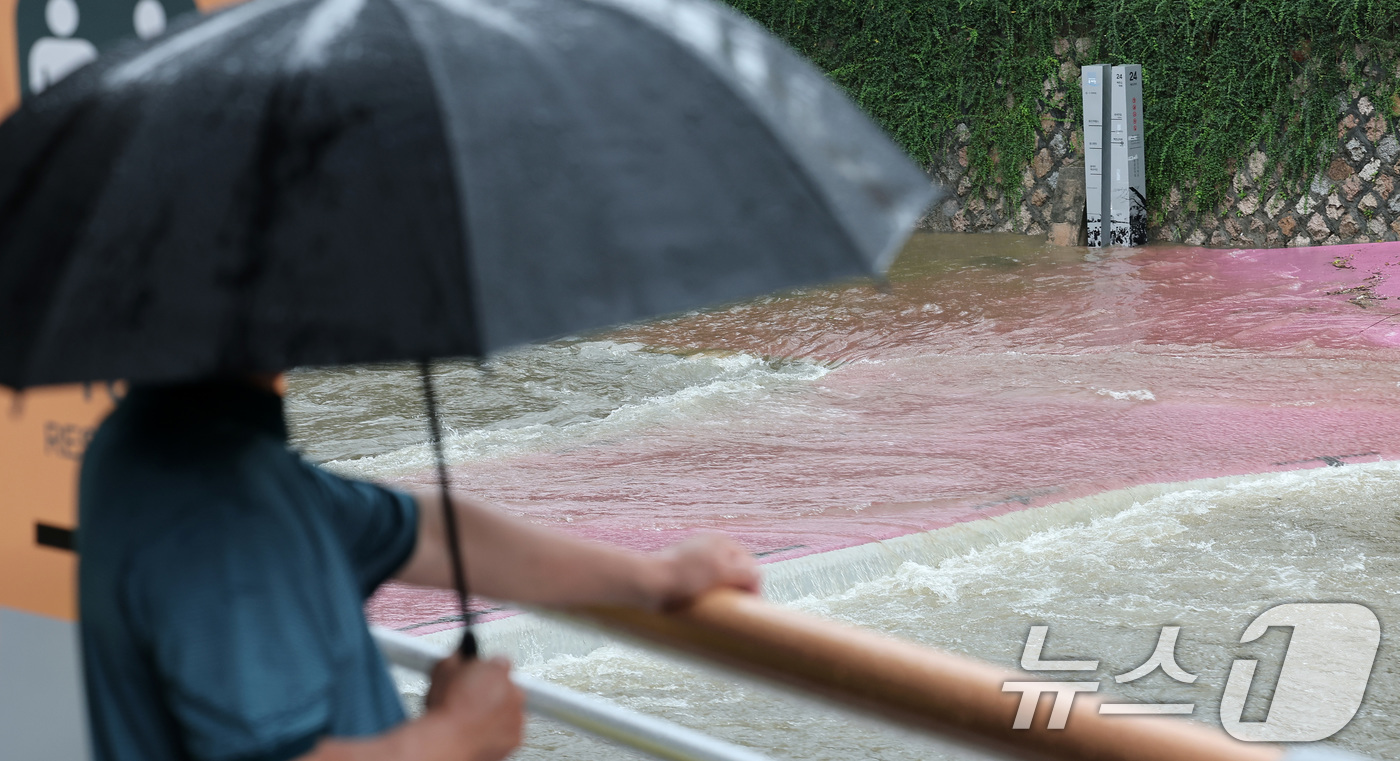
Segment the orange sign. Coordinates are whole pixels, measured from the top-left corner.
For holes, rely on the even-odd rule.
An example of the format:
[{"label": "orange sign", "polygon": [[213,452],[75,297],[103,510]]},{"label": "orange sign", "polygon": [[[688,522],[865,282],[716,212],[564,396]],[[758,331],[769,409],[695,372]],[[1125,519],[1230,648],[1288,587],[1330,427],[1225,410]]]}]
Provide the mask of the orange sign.
[{"label": "orange sign", "polygon": [[[19,394],[0,387],[0,606],[71,620],[76,618],[76,556],[65,548],[76,529],[77,476],[81,458],[92,432],[114,403],[106,385],[35,388]],[[237,1],[233,0],[0,0],[0,119],[12,112],[25,96],[40,91],[88,61],[102,49],[132,37],[155,37],[164,31],[168,17],[196,7],[205,11]]]},{"label": "orange sign", "polygon": [[69,620],[76,618],[76,556],[62,546],[76,527],[76,501],[78,468],[89,437],[113,405],[106,384],[88,387],[63,386],[34,389],[20,393],[0,388],[0,479],[4,480],[0,495],[0,605]]},{"label": "orange sign", "polygon": [[15,23],[18,0],[0,0],[0,117],[6,116],[18,106],[20,99],[17,44]]}]

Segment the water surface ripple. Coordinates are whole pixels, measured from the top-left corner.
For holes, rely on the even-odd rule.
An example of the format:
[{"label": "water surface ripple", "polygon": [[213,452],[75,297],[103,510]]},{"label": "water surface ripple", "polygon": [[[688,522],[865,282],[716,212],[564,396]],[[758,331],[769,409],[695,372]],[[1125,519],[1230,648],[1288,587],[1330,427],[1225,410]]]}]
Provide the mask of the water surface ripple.
[{"label": "water surface ripple", "polygon": [[[1181,482],[1226,475],[1301,471],[1250,490],[1135,506],[1111,523],[1096,524],[914,568],[841,596],[804,602],[813,609],[1012,664],[1030,623],[1054,622],[1113,667],[1136,656],[1154,626],[1180,623],[1198,669],[1215,670],[1247,621],[1269,604],[1307,599],[1347,599],[1384,607],[1394,595],[1394,474],[1384,465],[1329,468],[1393,460],[1400,454],[1400,318],[1387,276],[1400,260],[1400,244],[1249,252],[1160,246],[1092,252],[1010,235],[919,235],[913,239],[884,284],[854,283],[810,289],[524,349],[481,363],[441,363],[437,371],[455,483],[537,522],[636,548],[657,548],[700,527],[726,531],[771,560],[928,530],[1144,483]],[[336,470],[413,489],[432,482],[416,369],[389,365],[293,373],[288,405],[297,446]],[[731,702],[701,723],[735,727],[735,738],[780,738],[780,758],[919,758],[936,752],[869,728],[828,741],[801,739],[845,718],[785,706],[771,715],[753,707],[765,701],[630,651],[608,649],[579,662],[550,664],[548,674],[584,688],[637,699],[646,708]],[[420,634],[457,625],[450,595],[390,585],[369,606],[372,619]],[[1387,686],[1343,736],[1353,746],[1376,752],[1400,741],[1375,712],[1395,702]],[[557,755],[544,752],[555,730],[538,730],[526,758],[604,758],[562,739]],[[737,717],[752,708],[758,725]]]}]

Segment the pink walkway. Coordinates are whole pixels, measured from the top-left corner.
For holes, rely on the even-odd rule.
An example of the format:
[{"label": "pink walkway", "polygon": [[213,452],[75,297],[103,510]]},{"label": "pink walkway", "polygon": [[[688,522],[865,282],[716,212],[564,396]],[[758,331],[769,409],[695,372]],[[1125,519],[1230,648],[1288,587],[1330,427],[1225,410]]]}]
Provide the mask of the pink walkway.
[{"label": "pink walkway", "polygon": [[[835,366],[825,377],[713,418],[672,420],[633,434],[554,453],[472,463],[455,468],[457,482],[534,520],[588,537],[642,549],[658,548],[699,528],[726,531],[769,560],[845,547],[1131,485],[1389,459],[1400,454],[1400,274],[1400,243],[1246,251],[1166,247],[1112,251],[1086,262],[1084,249],[1051,249],[1023,238],[931,235],[915,238],[883,293],[864,286],[816,291],[626,331],[614,339],[687,350],[731,350],[825,362]],[[367,609],[374,622],[422,633],[458,626],[450,594],[390,585]],[[404,479],[406,485],[427,484],[429,473]]]}]

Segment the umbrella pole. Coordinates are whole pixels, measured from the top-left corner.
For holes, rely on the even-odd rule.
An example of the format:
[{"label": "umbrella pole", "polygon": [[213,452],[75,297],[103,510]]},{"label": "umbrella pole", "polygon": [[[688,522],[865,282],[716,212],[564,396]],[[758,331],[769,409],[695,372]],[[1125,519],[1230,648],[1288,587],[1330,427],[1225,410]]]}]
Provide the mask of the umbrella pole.
[{"label": "umbrella pole", "polygon": [[436,462],[447,544],[452,568],[454,585],[465,626],[459,648],[462,659],[472,659],[478,655],[477,641],[471,629],[472,618],[468,608],[469,592],[456,515],[452,505],[449,478],[442,441],[441,427],[437,412],[435,393],[431,375],[431,361],[425,358],[420,364],[426,410],[430,426],[430,436]]}]

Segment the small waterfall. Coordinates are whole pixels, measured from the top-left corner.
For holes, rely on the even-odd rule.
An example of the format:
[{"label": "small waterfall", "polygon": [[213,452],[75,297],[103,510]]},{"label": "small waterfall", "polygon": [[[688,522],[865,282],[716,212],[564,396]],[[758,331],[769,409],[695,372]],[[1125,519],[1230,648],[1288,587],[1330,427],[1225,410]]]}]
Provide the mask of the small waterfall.
[{"label": "small waterfall", "polygon": [[[1020,541],[1040,532],[1084,525],[1165,495],[1189,491],[1210,491],[1276,477],[1272,475],[1234,476],[1174,483],[1141,485],[929,531],[763,565],[763,595],[776,603],[791,603],[808,598],[826,598],[846,593],[856,586],[891,575],[907,562],[931,567],[946,559],[962,556],[988,546]],[[516,665],[527,669],[561,656],[582,657],[613,641],[612,637],[554,615],[530,612],[478,625],[476,631],[484,653],[509,657]],[[454,645],[460,633],[450,630],[424,635],[425,640],[447,647]],[[1396,468],[1392,463],[1380,463],[1366,467]]]}]

